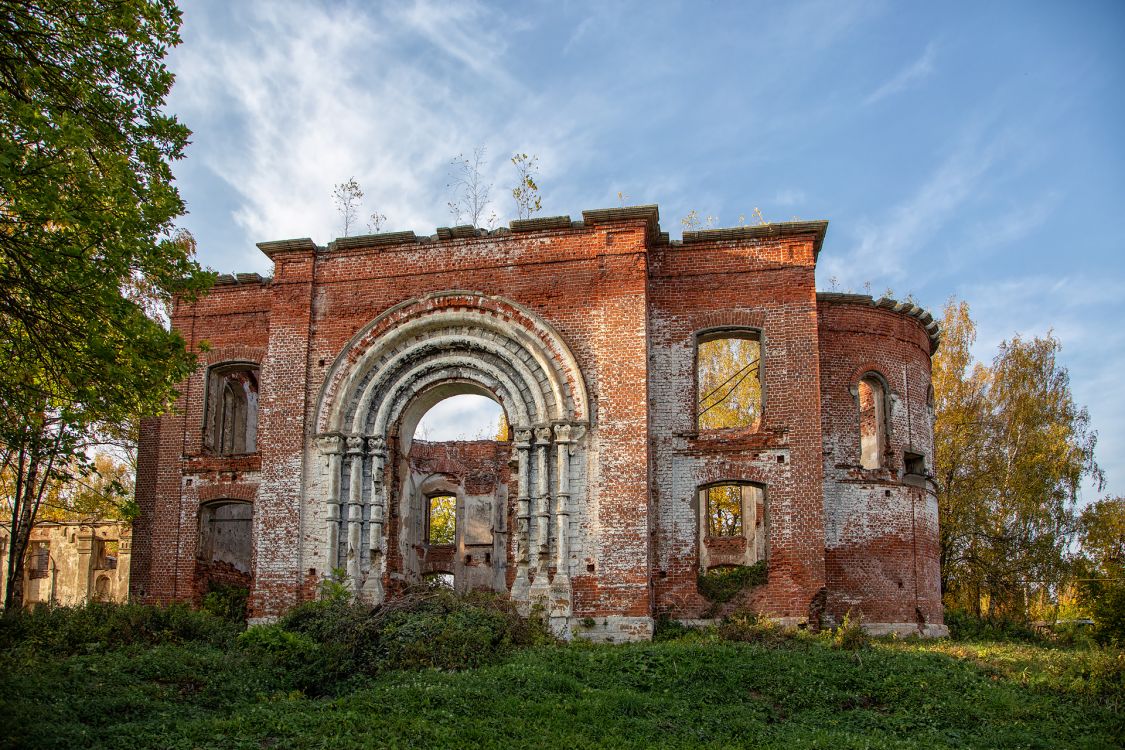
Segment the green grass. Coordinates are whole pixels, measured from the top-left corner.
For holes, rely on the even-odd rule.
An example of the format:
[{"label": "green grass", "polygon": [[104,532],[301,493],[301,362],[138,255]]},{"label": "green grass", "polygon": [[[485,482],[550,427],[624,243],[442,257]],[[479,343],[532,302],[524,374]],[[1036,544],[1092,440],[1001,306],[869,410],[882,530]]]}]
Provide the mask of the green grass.
[{"label": "green grass", "polygon": [[878,641],[856,652],[833,648],[830,638],[800,638],[777,644],[723,642],[711,636],[690,635],[678,641],[612,646],[542,646],[512,653],[495,664],[461,672],[389,671],[343,682],[330,697],[314,698],[287,688],[287,678],[257,652],[229,643],[141,644],[53,658],[33,649],[7,648],[0,658],[0,746],[26,748],[339,748],[648,747],[925,748],[956,747],[1006,748],[1121,747],[1125,732],[1121,650],[1056,649],[1026,644]]}]

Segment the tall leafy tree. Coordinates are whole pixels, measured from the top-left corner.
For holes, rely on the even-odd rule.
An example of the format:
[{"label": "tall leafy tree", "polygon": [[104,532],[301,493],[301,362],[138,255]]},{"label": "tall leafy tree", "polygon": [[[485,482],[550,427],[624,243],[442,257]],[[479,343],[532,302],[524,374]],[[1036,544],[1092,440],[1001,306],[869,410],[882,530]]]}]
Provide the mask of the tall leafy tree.
[{"label": "tall leafy tree", "polygon": [[1100,483],[1102,475],[1094,459],[1096,435],[1090,428],[1088,412],[1073,401],[1066,369],[1057,361],[1061,343],[1051,335],[1003,342],[990,367],[974,362],[970,351],[976,335],[967,303],[951,301],[945,309],[942,346],[934,360],[936,468],[940,508],[942,583],[947,602],[981,614],[984,601],[989,615],[1023,615],[1029,594],[1057,588],[1069,575],[1071,562],[1067,549],[1078,527],[1075,507],[1081,482],[1088,476]]},{"label": "tall leafy tree", "polygon": [[157,313],[177,295],[191,299],[213,281],[194,261],[194,243],[188,234],[175,232],[174,221],[185,209],[172,180],[171,163],[182,157],[190,131],[162,109],[174,78],[162,61],[168,49],[179,43],[180,13],[172,0],[0,0],[0,362],[0,468],[10,476],[7,504],[11,515],[7,607],[18,595],[28,534],[48,483],[63,477],[81,456],[96,426],[163,410],[195,363],[181,337],[162,326]]},{"label": "tall leafy tree", "polygon": [[1080,517],[1080,543],[1081,555],[1078,561],[1078,587],[1079,601],[1095,620],[1095,636],[1101,641],[1125,644],[1125,498],[1115,497],[1100,500],[1085,508]]}]

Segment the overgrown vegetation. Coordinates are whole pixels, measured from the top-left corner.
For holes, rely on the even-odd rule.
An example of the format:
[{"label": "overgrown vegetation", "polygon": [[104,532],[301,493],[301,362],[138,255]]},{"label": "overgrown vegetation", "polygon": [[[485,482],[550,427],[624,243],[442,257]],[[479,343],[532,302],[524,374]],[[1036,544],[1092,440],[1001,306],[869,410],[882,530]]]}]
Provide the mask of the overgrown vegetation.
[{"label": "overgrown vegetation", "polygon": [[0,746],[27,748],[112,746],[217,748],[370,747],[769,747],[1113,747],[1124,733],[1125,659],[1118,648],[1053,648],[1025,643],[971,642],[878,639],[848,646],[854,623],[817,635],[738,613],[714,628],[692,629],[665,622],[667,642],[622,645],[546,644],[541,625],[525,623],[492,597],[461,599],[448,592],[415,592],[397,607],[372,610],[339,598],[299,607],[277,624],[244,631],[204,612],[102,604],[78,609],[44,609],[0,620]]},{"label": "overgrown vegetation", "polygon": [[473,594],[462,598],[446,588],[417,590],[373,609],[342,596],[299,604],[276,624],[252,627],[238,638],[238,646],[258,656],[288,678],[287,687],[318,695],[335,691],[339,685],[358,676],[372,676],[389,670],[434,668],[444,670],[475,668],[492,663],[515,649],[554,641],[542,620],[521,618],[507,599],[488,594]]},{"label": "overgrown vegetation", "polygon": [[748,566],[724,566],[700,573],[698,577],[698,591],[705,598],[714,603],[727,603],[742,591],[748,588],[765,584],[767,580],[767,563],[764,559]]},{"label": "overgrown vegetation", "polygon": [[201,609],[205,612],[221,619],[233,622],[245,622],[247,618],[247,609],[249,594],[248,588],[221,584],[213,584],[203,599]]}]

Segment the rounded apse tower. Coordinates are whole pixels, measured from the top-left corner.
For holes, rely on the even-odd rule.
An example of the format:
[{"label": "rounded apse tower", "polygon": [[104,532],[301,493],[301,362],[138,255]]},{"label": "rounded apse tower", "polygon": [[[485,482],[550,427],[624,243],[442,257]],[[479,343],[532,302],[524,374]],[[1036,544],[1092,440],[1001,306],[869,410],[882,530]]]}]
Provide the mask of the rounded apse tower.
[{"label": "rounded apse tower", "polygon": [[828,593],[827,614],[839,620],[849,612],[859,617],[870,632],[945,636],[940,588],[938,508],[933,473],[933,393],[931,385],[931,357],[938,345],[938,327],[931,315],[915,305],[861,295],[820,293],[818,297],[824,454],[825,567]]}]

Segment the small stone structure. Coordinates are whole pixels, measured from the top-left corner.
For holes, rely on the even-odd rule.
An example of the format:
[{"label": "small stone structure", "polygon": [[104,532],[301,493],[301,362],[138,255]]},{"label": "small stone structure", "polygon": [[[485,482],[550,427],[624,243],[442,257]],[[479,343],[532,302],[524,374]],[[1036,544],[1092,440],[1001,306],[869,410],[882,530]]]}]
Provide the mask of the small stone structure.
[{"label": "small stone structure", "polygon": [[[62,522],[39,522],[32,528],[23,575],[24,605],[48,604],[65,605],[79,605],[91,601],[123,602],[128,599],[132,533],[128,523],[117,521],[87,522],[74,521]],[[4,597],[7,578],[7,554],[0,557],[0,600]],[[0,543],[6,552],[10,535],[9,527],[0,525]]]},{"label": "small stone structure", "polygon": [[[745,606],[790,624],[857,613],[872,631],[944,633],[939,589],[937,507],[932,479],[933,438],[930,358],[939,341],[936,321],[913,304],[815,291],[814,272],[828,222],[795,222],[686,233],[680,242],[661,232],[655,205],[584,212],[582,222],[560,217],[523,220],[490,232],[468,227],[442,228],[427,238],[406,232],[342,238],[321,248],[306,238],[259,244],[274,263],[274,277],[224,276],[207,298],[175,305],[172,322],[193,350],[207,341],[198,372],[182,385],[177,412],[143,424],[132,594],[147,601],[196,600],[218,581],[247,585],[253,618],[272,618],[310,596],[332,571],[342,569],[359,595],[375,603],[429,577],[503,592],[526,610],[539,605],[560,630],[603,639],[647,638],[658,615],[699,620]],[[511,428],[506,440],[433,444],[412,440],[418,420],[436,402],[466,392],[500,402]],[[700,592],[701,575],[723,575],[752,565],[766,572],[729,602],[710,602]]]}]

